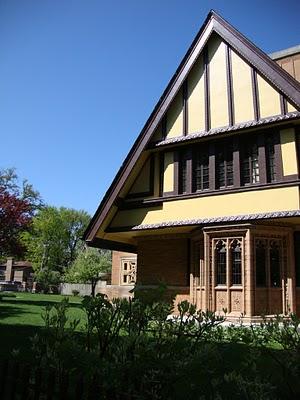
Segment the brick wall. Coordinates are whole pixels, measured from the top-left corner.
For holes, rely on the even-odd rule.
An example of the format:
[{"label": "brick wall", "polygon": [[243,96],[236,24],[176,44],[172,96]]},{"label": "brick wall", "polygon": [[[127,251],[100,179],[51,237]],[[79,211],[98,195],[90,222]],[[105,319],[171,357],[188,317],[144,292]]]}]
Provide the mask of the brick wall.
[{"label": "brick wall", "polygon": [[173,286],[185,286],[189,285],[188,256],[188,239],[163,239],[143,239],[139,240],[138,245],[137,279],[137,284],[148,285],[156,284],[162,282]]}]

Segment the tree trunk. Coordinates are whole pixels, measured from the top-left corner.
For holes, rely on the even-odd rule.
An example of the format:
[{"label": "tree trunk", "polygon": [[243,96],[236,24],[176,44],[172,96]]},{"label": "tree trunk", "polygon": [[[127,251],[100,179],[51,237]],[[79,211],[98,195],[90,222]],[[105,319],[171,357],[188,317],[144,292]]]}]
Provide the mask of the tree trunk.
[{"label": "tree trunk", "polygon": [[95,297],[95,292],[97,281],[92,280],[91,283],[92,288],[91,295],[93,297]]}]

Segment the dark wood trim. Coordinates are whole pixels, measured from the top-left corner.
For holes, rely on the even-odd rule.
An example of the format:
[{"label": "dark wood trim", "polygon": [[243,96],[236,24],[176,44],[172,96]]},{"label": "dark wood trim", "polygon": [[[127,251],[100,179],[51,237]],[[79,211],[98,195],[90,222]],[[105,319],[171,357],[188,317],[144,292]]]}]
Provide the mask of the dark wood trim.
[{"label": "dark wood trim", "polygon": [[298,180],[298,174],[293,174],[289,175],[286,175],[282,177],[282,178],[284,182],[288,182]]},{"label": "dark wood trim", "polygon": [[[144,200],[140,199],[142,200],[130,201],[127,202],[123,200],[122,204],[117,208],[121,211],[141,208],[145,208]],[[163,198],[160,197],[159,200],[152,202],[150,203],[152,204],[147,205],[147,207],[152,208],[160,207],[161,206],[163,202]],[[174,195],[173,191],[172,194],[173,195]]]},{"label": "dark wood trim", "polygon": [[276,180],[278,181],[282,181],[283,179],[283,163],[282,156],[281,145],[280,132],[274,131],[273,136],[274,134],[274,147],[275,155],[274,153],[275,158],[275,162]]},{"label": "dark wood trim", "polygon": [[297,159],[298,171],[298,177],[300,177],[300,128],[299,126],[295,128],[295,132],[296,150]]},{"label": "dark wood trim", "polygon": [[244,186],[237,188],[229,188],[231,189],[226,188],[222,189],[210,190],[200,192],[196,192],[191,194],[180,194],[175,196],[171,196],[162,198],[158,198],[146,200],[144,202],[145,207],[152,202],[161,200],[166,201],[170,201],[187,199],[199,197],[213,196],[244,192],[259,190],[265,190],[275,188],[281,188],[293,186],[300,186],[300,179],[297,178],[293,181],[285,181],[269,183],[261,183]]},{"label": "dark wood trim", "polygon": [[265,140],[265,136],[262,134],[258,134],[257,136],[258,150],[258,154],[259,174],[259,178],[260,184],[264,184],[267,183],[267,179],[266,162],[266,157]]},{"label": "dark wood trim", "polygon": [[257,74],[255,69],[251,67],[252,88],[253,101],[254,113],[254,117],[256,121],[259,121],[260,119],[259,99],[258,89],[257,78]]},{"label": "dark wood trim", "polygon": [[282,95],[284,94],[280,94],[280,103],[281,111],[281,115],[283,115],[287,114],[287,102],[284,96]]},{"label": "dark wood trim", "polygon": [[164,152],[161,152],[159,155],[159,196],[162,197],[163,195],[163,190],[164,172]]},{"label": "dark wood trim", "polygon": [[187,150],[186,154],[185,154],[187,166],[187,193],[192,193],[193,188],[193,184],[192,180],[193,172],[192,170],[193,166],[193,153],[191,148],[190,146]]},{"label": "dark wood trim", "polygon": [[205,112],[205,131],[209,132],[210,128],[210,82],[209,67],[208,52],[208,48],[207,46],[203,49],[203,53],[204,73],[204,92]]},{"label": "dark wood trim", "polygon": [[253,65],[287,97],[290,103],[298,109],[300,108],[300,84],[278,65],[254,45],[214,11],[210,11],[205,21],[176,71],[159,100],[132,147],[95,213],[88,226],[83,236],[85,240],[90,242],[96,235],[99,228],[105,219],[115,201],[124,185],[126,180],[134,167],[141,153],[146,147],[166,111],[178,92],[182,84],[207,42],[213,31],[219,34],[236,51],[248,60]]},{"label": "dark wood trim", "polygon": [[187,239],[187,267],[186,286],[189,286],[190,284],[191,265],[191,239]]},{"label": "dark wood trim", "polygon": [[125,243],[114,241],[102,239],[96,237],[91,241],[87,241],[87,243],[89,247],[93,247],[111,250],[122,251],[132,253],[137,253],[137,246]]},{"label": "dark wood trim", "polygon": [[[143,197],[153,196],[154,192],[154,170],[155,166],[154,157],[154,153],[153,153],[149,156],[150,158],[149,162],[150,160],[149,180],[149,190],[144,192],[129,193],[127,194],[126,198],[131,199],[133,199]],[[131,190],[135,183],[138,178],[138,176],[137,176],[129,191]],[[148,162],[148,160],[145,161]]]},{"label": "dark wood trim", "polygon": [[188,83],[187,79],[186,79],[183,84],[183,88],[182,92],[183,96],[183,134],[184,136],[188,135]]},{"label": "dark wood trim", "polygon": [[162,123],[161,127],[162,125],[162,134],[163,140],[165,140],[167,135],[167,113],[163,116],[162,120],[161,125]]},{"label": "dark wood trim", "polygon": [[210,191],[214,191],[216,188],[216,161],[215,150],[216,152],[215,146],[215,142],[211,142],[210,144],[209,142],[209,189]]},{"label": "dark wood trim", "polygon": [[174,151],[174,172],[174,181],[173,186],[174,188],[174,192],[177,196],[179,193],[179,177],[180,159],[180,155],[178,151]]},{"label": "dark wood trim", "polygon": [[233,183],[234,187],[240,187],[241,185],[241,181],[240,166],[241,168],[240,161],[240,151],[241,153],[240,145],[241,147],[240,138],[238,137],[234,137],[233,142]]},{"label": "dark wood trim", "polygon": [[226,61],[227,81],[227,88],[228,106],[229,126],[233,126],[234,124],[234,109],[233,88],[232,68],[231,49],[227,43],[226,45]]}]

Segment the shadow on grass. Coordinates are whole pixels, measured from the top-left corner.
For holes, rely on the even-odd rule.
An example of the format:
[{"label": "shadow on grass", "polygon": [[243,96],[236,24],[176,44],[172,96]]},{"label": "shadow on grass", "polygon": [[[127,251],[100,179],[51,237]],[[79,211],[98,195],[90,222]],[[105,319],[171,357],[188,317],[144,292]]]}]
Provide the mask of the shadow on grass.
[{"label": "shadow on grass", "polygon": [[[21,305],[25,305],[41,307],[45,307],[49,305],[51,305],[50,306],[55,304],[60,303],[60,300],[38,301],[26,299],[25,300],[21,299],[19,300],[15,298],[4,298],[2,301],[2,303]],[[70,309],[71,308],[81,308],[81,303],[75,303],[69,302]]]},{"label": "shadow on grass", "polygon": [[2,304],[6,302],[1,302],[0,309],[0,322],[1,324],[1,319],[11,317],[18,317],[25,313],[25,311],[20,307],[15,307],[11,305],[6,306],[5,304]]}]

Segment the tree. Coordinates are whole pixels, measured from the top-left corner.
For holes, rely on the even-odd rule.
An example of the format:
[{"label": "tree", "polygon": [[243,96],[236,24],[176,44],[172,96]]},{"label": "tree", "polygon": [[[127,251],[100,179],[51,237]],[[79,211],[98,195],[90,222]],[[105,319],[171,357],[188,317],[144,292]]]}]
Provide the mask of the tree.
[{"label": "tree", "polygon": [[65,281],[72,283],[90,283],[92,287],[91,294],[94,298],[95,294],[95,290],[97,282],[101,279],[101,274],[109,272],[111,269],[111,252],[109,251],[92,248],[86,248],[80,252],[69,270],[65,276]]},{"label": "tree", "polygon": [[11,256],[18,258],[23,257],[25,249],[20,240],[20,235],[25,231],[29,229],[32,218],[38,208],[40,208],[43,204],[39,193],[33,189],[32,185],[26,180],[23,180],[21,184],[14,168],[0,170],[0,258]]},{"label": "tree", "polygon": [[85,245],[80,239],[90,219],[89,215],[84,211],[79,211],[62,207],[58,208],[48,206],[43,208],[33,217],[30,231],[26,232],[21,236],[24,244],[27,249],[27,259],[32,262],[34,268],[37,274],[40,270],[56,271],[63,275],[75,259],[78,252]]}]

